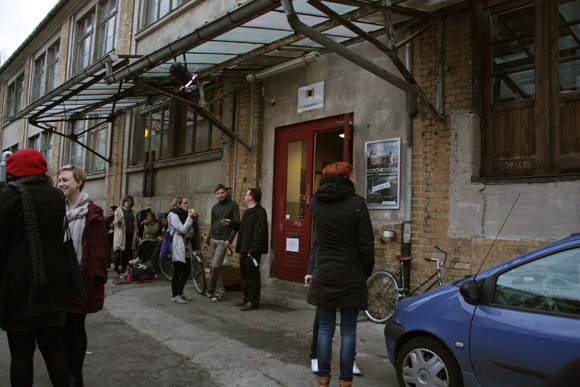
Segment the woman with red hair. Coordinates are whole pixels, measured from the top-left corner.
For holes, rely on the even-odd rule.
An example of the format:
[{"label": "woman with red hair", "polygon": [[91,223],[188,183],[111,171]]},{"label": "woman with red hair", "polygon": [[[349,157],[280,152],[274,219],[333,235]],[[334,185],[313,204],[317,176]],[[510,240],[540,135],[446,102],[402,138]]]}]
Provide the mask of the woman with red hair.
[{"label": "woman with red hair", "polygon": [[356,331],[358,311],[367,309],[367,294],[366,279],[371,275],[374,264],[374,236],[369,213],[364,199],[356,194],[354,185],[351,181],[353,166],[344,162],[335,162],[324,168],[320,185],[311,201],[311,213],[314,224],[314,245],[315,253],[311,255],[309,275],[305,276],[305,284],[310,286],[308,302],[316,306],[320,321],[318,341],[318,386],[329,386],[330,380],[332,345],[336,322],[336,309],[340,308],[341,318],[341,329],[340,373],[339,382],[341,387],[348,387],[352,385],[354,360],[356,345]]}]

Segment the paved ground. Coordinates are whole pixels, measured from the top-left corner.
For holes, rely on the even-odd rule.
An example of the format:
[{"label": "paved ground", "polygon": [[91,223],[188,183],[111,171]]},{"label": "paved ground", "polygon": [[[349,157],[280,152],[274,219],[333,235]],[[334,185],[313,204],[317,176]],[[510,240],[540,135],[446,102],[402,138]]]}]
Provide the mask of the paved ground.
[{"label": "paved ground", "polygon": [[[89,344],[84,373],[86,387],[99,386],[257,386],[272,387],[316,386],[316,377],[310,370],[309,350],[314,312],[310,310],[296,310],[264,303],[258,311],[242,312],[232,305],[241,298],[241,292],[229,291],[224,302],[212,304],[209,299],[195,293],[191,282],[186,286],[186,292],[193,300],[183,305],[170,303],[170,284],[160,279],[149,283],[127,283],[107,285],[106,311],[87,316]],[[358,325],[357,348],[357,363],[363,372],[363,376],[355,378],[353,386],[378,387],[397,387],[395,374],[386,356],[383,334],[383,326],[362,320]],[[0,386],[9,385],[9,354],[5,334],[0,334]],[[51,386],[41,357],[38,353],[35,362],[35,386]],[[332,386],[338,385],[338,353],[340,336],[338,330],[335,339],[333,362],[334,376]]]}]

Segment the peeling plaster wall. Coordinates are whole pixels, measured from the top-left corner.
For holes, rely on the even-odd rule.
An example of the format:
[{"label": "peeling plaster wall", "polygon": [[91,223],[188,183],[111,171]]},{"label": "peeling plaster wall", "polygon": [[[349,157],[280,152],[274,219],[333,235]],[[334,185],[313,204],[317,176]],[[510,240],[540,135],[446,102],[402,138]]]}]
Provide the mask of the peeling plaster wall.
[{"label": "peeling plaster wall", "polygon": [[517,240],[523,239],[538,240],[549,240],[560,239],[580,230],[580,181],[575,181],[548,183],[517,183],[493,184],[471,183],[471,177],[477,175],[480,164],[480,118],[472,113],[459,113],[452,116],[451,148],[449,236],[455,238],[495,238],[518,196],[520,196],[500,235],[500,239]]},{"label": "peeling plaster wall", "polygon": [[[405,197],[406,140],[405,135],[405,93],[392,85],[350,62],[335,54],[329,53],[321,56],[319,60],[307,66],[302,66],[265,80],[264,142],[263,179],[262,186],[266,188],[264,193],[263,204],[267,204],[268,214],[272,212],[272,191],[273,181],[275,128],[283,126],[351,112],[354,112],[353,133],[353,155],[354,177],[358,194],[364,196],[366,162],[364,142],[401,137],[401,183],[400,199]],[[298,88],[312,84],[324,80],[324,109],[311,111],[301,114],[297,114]],[[369,44],[360,44],[349,48],[364,57],[370,58],[376,63],[394,74],[399,74],[385,54]],[[373,222],[384,223],[399,223],[403,221],[405,204],[402,200],[399,210],[370,209]],[[271,106],[271,100],[275,100],[275,106]]]}]

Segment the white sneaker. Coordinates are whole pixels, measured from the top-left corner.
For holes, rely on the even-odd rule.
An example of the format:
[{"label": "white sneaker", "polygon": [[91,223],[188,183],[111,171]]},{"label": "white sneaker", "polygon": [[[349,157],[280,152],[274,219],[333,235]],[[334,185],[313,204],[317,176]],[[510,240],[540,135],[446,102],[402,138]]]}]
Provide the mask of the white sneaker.
[{"label": "white sneaker", "polygon": [[175,302],[179,304],[184,304],[187,302],[184,300],[179,296],[174,296],[176,297],[172,297],[171,300],[173,302]]},{"label": "white sneaker", "polygon": [[356,364],[356,362],[354,362],[353,365],[353,373],[354,375],[358,375],[358,376],[362,375],[362,371],[360,370]]},{"label": "white sneaker", "polygon": [[316,359],[311,359],[311,369],[313,373],[318,373],[318,360]]},{"label": "white sneaker", "polygon": [[135,265],[139,263],[139,259],[137,257],[136,259],[130,260],[128,263],[132,265]]}]

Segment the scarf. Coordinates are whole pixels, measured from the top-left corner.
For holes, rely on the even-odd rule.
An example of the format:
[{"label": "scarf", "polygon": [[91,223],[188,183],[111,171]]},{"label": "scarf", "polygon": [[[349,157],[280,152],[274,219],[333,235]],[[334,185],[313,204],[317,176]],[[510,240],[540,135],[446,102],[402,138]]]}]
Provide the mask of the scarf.
[{"label": "scarf", "polygon": [[[81,265],[83,254],[83,247],[82,238],[86,223],[86,218],[88,213],[89,197],[87,193],[81,192],[75,203],[73,208],[66,213],[66,221],[68,221],[68,225],[70,232],[70,238],[72,239],[78,261]],[[65,241],[67,237],[65,234]]]},{"label": "scarf", "polygon": [[188,212],[180,208],[173,208],[169,211],[178,215],[181,222],[183,224],[186,222],[188,214]]},{"label": "scarf", "polygon": [[26,232],[31,258],[33,276],[35,284],[40,286],[47,285],[42,248],[34,204],[30,195],[23,184],[48,184],[46,178],[39,176],[30,176],[21,178],[7,184],[7,186],[16,189],[21,198]]}]

